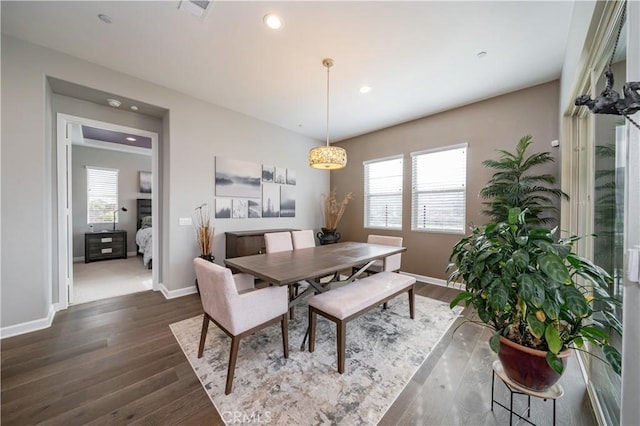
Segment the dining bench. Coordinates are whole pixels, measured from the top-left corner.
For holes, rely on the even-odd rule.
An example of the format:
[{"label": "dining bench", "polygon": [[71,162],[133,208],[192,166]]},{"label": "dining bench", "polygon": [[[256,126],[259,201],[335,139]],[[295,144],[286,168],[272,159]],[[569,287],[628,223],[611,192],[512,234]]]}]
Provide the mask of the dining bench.
[{"label": "dining bench", "polygon": [[349,321],[390,300],[407,291],[409,298],[410,319],[414,319],[415,313],[415,302],[414,287],[416,279],[412,277],[392,272],[381,272],[355,281],[345,286],[310,297],[308,301],[309,307],[309,351],[314,353],[317,316],[318,314],[336,323],[338,370],[340,374],[344,373],[345,367],[346,339],[346,325]]}]

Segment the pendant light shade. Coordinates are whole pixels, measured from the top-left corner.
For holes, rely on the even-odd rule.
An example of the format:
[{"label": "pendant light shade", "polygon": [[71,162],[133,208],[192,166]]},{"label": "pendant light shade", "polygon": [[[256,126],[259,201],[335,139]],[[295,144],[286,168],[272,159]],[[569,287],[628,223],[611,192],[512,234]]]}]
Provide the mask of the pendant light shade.
[{"label": "pendant light shade", "polygon": [[330,146],[329,143],[329,71],[333,64],[333,60],[329,58],[323,60],[323,64],[327,69],[327,103],[326,132],[326,146],[315,147],[310,150],[308,158],[309,165],[313,168],[327,170],[333,170],[345,167],[347,162],[347,156],[346,152],[343,148]]}]

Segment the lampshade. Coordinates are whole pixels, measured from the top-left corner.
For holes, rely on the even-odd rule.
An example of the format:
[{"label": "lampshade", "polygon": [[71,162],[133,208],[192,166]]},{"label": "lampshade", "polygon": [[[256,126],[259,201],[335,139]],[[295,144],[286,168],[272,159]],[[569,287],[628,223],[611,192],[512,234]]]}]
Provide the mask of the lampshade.
[{"label": "lampshade", "polygon": [[326,146],[314,147],[309,152],[308,159],[309,165],[313,168],[325,170],[333,170],[345,167],[347,162],[347,156],[346,152],[343,148],[330,146],[329,143],[329,70],[333,65],[333,60],[329,58],[323,60],[323,64],[327,69],[327,97],[326,136]]},{"label": "lampshade", "polygon": [[339,169],[345,167],[347,160],[347,155],[345,150],[341,147],[325,146],[318,147],[315,147],[310,150],[308,158],[309,165],[313,168],[328,170]]}]

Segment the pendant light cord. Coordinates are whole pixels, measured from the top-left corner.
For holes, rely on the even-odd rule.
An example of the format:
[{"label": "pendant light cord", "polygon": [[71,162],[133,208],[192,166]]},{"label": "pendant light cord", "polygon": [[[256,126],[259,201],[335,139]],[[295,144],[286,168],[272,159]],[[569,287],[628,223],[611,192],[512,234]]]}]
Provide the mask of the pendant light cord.
[{"label": "pendant light cord", "polygon": [[327,88],[326,93],[327,93],[326,97],[327,101],[326,108],[326,146],[329,147],[329,100],[330,92],[329,88],[330,88],[329,82],[330,76],[330,68],[332,65],[332,61],[330,60],[325,60],[324,63],[327,69]]}]

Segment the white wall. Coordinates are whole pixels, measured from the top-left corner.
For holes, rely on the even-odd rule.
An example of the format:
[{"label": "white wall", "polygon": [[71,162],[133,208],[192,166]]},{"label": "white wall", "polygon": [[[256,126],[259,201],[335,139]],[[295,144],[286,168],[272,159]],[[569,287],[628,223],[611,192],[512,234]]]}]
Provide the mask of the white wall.
[{"label": "white wall", "polygon": [[252,118],[190,97],[174,91],[44,48],[2,35],[2,42],[2,231],[2,311],[0,325],[4,327],[46,318],[50,312],[52,286],[56,285],[51,271],[52,245],[53,210],[51,177],[53,140],[46,125],[48,102],[46,92],[46,75],[160,107],[169,110],[163,119],[162,164],[162,279],[162,283],[170,292],[193,286],[194,278],[192,259],[197,253],[193,228],[177,226],[179,217],[191,217],[194,208],[204,202],[214,203],[214,157],[218,156],[291,168],[297,171],[297,210],[295,218],[276,219],[217,220],[214,253],[218,262],[224,258],[224,231],[281,227],[319,228],[321,224],[320,196],[328,190],[329,174],[309,168],[306,161],[308,150],[319,142]]}]

